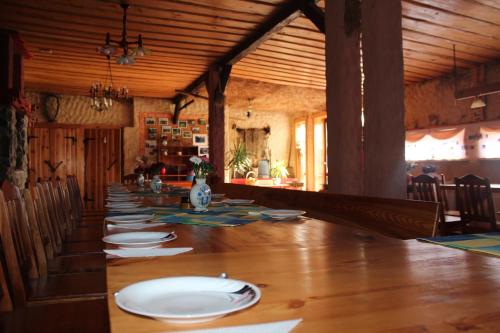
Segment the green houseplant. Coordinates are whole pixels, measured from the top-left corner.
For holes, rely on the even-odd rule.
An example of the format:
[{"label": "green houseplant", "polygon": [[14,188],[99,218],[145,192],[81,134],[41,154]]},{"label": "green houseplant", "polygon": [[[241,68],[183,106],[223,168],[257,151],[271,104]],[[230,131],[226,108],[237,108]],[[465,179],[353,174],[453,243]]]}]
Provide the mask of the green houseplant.
[{"label": "green houseplant", "polygon": [[288,175],[288,171],[286,167],[286,164],[284,160],[277,160],[272,164],[271,171],[271,176],[273,179],[275,185],[279,185],[281,183],[281,179],[287,177]]},{"label": "green houseplant", "polygon": [[231,157],[227,165],[233,170],[233,178],[244,177],[247,172],[251,169],[251,160],[247,151],[244,143],[234,144],[234,148],[230,150]]}]

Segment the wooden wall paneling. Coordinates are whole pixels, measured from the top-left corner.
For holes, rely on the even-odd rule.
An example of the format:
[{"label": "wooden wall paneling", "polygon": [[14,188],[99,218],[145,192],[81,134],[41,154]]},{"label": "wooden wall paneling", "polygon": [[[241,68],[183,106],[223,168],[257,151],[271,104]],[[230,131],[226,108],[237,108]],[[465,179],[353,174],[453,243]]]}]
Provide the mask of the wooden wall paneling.
[{"label": "wooden wall paneling", "polygon": [[404,97],[403,62],[401,18],[401,0],[395,0],[380,1],[374,0],[364,0],[361,5],[362,11],[362,37],[364,81],[363,101],[364,105],[365,124],[363,132],[364,138],[364,193],[368,196],[391,198],[406,198],[405,158]]}]

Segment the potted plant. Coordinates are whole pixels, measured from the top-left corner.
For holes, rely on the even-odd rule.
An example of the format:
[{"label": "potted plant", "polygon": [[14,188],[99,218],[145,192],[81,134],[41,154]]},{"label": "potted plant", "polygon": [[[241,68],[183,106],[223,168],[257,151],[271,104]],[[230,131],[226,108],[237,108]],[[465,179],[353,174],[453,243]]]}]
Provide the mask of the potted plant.
[{"label": "potted plant", "polygon": [[214,171],[214,167],[209,161],[207,157],[192,156],[190,159],[195,176],[195,183],[192,187],[190,193],[190,198],[191,204],[195,207],[194,210],[197,211],[206,211],[209,204],[211,200],[211,191],[210,187],[206,183],[206,176],[210,173]]},{"label": "potted plant", "polygon": [[231,157],[230,161],[229,161],[228,165],[233,171],[233,178],[245,177],[246,173],[251,170],[251,160],[246,150],[246,146],[242,143],[238,144],[235,144],[234,148],[230,151]]},{"label": "potted plant", "polygon": [[288,171],[284,160],[278,160],[274,162],[271,168],[271,176],[275,185],[279,185],[281,183],[281,179],[287,177],[288,175]]}]

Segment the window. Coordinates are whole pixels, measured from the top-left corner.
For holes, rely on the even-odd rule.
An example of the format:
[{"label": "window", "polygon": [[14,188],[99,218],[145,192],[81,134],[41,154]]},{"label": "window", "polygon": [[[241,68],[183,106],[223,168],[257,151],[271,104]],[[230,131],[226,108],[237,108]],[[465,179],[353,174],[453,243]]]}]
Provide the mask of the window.
[{"label": "window", "polygon": [[500,158],[500,128],[491,128],[481,127],[480,132],[481,134],[479,144],[479,157],[485,159],[496,158]]},{"label": "window", "polygon": [[445,130],[437,130],[426,133],[415,133],[407,134],[405,145],[405,157],[407,161],[441,160],[456,160],[465,159],[466,155],[464,145],[464,129],[449,129]]},{"label": "window", "polygon": [[324,116],[314,118],[314,190],[318,191],[323,189],[326,183],[326,120],[326,116]]}]

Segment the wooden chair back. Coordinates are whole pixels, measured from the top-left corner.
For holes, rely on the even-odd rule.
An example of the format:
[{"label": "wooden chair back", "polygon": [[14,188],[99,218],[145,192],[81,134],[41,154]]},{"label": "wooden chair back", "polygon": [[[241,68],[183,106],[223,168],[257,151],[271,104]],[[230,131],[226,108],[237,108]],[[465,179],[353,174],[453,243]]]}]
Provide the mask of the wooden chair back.
[{"label": "wooden chair back", "polygon": [[9,286],[7,278],[7,260],[5,256],[4,247],[3,243],[5,242],[3,235],[5,228],[4,224],[7,219],[7,215],[5,203],[2,191],[0,191],[0,312],[13,311],[13,306],[12,299],[10,293]]},{"label": "wooden chair back", "polygon": [[40,183],[38,183],[35,188],[36,193],[36,197],[39,201],[39,208],[42,213],[42,217],[41,222],[43,224],[42,228],[48,231],[50,240],[52,245],[54,254],[59,254],[62,250],[62,243],[63,239],[58,226],[56,214],[50,200],[45,187]]},{"label": "wooden chair back", "polygon": [[[447,191],[443,189],[441,189],[441,194],[443,209],[445,211],[449,211],[450,209],[450,208]],[[446,178],[444,174],[442,172],[440,175],[440,184],[446,184]]]},{"label": "wooden chair back", "polygon": [[48,259],[53,259],[58,251],[57,248],[57,242],[55,232],[52,228],[50,221],[50,217],[46,206],[44,202],[45,199],[41,190],[41,186],[34,186],[31,190],[32,196],[34,203],[35,211],[38,217],[40,231],[42,240],[45,248],[45,252]]},{"label": "wooden chair back", "polygon": [[279,189],[242,185],[217,183],[214,187],[213,192],[226,193],[229,197],[254,199],[257,203],[270,208],[289,208],[305,210],[308,216],[342,224],[357,225],[380,233],[389,236],[404,239],[432,236],[438,216],[438,203],[398,199],[392,199],[314,192]]},{"label": "wooden chair back", "polygon": [[76,217],[78,224],[81,220],[83,215],[83,204],[80,190],[76,176],[68,176],[67,178],[68,190],[70,197],[72,208]]},{"label": "wooden chair back", "polygon": [[466,223],[479,222],[486,222],[490,224],[492,230],[496,230],[496,221],[494,203],[490,185],[490,181],[486,178],[482,178],[472,174],[469,174],[462,177],[455,178],[456,203],[462,220]]},{"label": "wooden chair back", "polygon": [[42,239],[42,234],[40,228],[40,224],[39,220],[40,218],[37,214],[33,200],[30,192],[27,188],[21,192],[23,197],[27,215],[27,221],[30,232],[33,247],[36,258],[37,265],[40,278],[41,277],[46,277],[48,272],[47,263],[47,256],[46,256],[44,243]]}]

